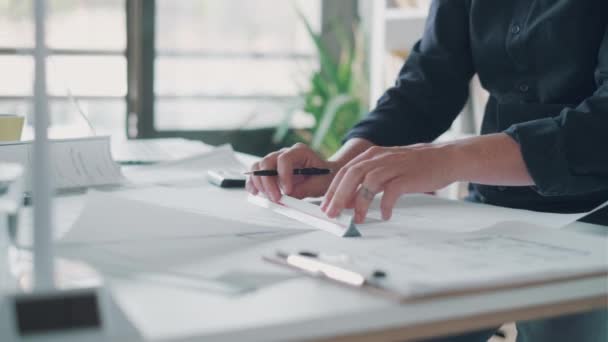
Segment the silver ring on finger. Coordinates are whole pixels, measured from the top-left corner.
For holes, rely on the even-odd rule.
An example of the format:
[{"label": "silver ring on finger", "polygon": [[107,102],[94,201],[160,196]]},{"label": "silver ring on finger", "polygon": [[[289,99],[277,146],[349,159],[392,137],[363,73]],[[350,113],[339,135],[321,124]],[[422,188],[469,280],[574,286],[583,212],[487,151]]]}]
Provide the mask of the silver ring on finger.
[{"label": "silver ring on finger", "polygon": [[359,191],[359,194],[365,199],[369,201],[372,201],[375,197],[375,193],[368,188],[366,186],[362,185]]}]

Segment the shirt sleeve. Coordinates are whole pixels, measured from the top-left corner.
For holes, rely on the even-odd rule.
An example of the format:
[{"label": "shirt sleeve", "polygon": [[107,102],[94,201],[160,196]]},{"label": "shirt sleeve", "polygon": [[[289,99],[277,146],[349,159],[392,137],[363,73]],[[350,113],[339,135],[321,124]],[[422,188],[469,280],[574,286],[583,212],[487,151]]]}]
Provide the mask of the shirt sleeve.
[{"label": "shirt sleeve", "polygon": [[512,125],[505,132],[518,142],[528,170],[536,185],[536,190],[542,195],[549,196],[585,194],[608,189],[608,26],[599,50],[598,63],[595,74],[597,88],[595,92],[574,108],[565,108],[556,116]]},{"label": "shirt sleeve", "polygon": [[375,108],[347,134],[346,140],[356,137],[364,138],[378,145],[387,146],[407,145],[422,142],[430,142],[446,131],[462,109],[468,97],[469,82],[474,72],[469,41],[469,15],[465,0],[433,0],[422,39],[416,43],[400,72],[394,86],[387,90],[377,103]]}]

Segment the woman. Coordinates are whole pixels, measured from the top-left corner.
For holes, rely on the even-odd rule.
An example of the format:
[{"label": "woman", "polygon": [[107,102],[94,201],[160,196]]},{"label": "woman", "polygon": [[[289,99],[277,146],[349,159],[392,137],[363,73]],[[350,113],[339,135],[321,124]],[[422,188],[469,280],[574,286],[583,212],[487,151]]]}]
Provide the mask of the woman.
[{"label": "woman", "polygon": [[[335,217],[346,207],[354,207],[356,222],[362,222],[375,195],[382,192],[381,207],[383,219],[390,219],[395,202],[402,194],[434,191],[456,181],[470,182],[470,200],[507,207],[556,212],[577,212],[589,210],[608,199],[608,35],[608,0],[437,0],[432,3],[423,37],[413,48],[393,87],[384,94],[373,111],[350,131],[341,149],[328,160],[321,159],[310,149],[302,144],[270,154],[254,165],[253,169],[279,169],[279,177],[251,177],[246,186],[251,193],[262,192],[276,202],[283,193],[297,197],[326,195],[322,207],[329,217]],[[518,341],[608,341],[606,310],[588,313],[540,321],[518,323]],[[448,129],[467,99],[469,81],[476,72],[490,95],[482,125],[482,136],[441,144],[431,142]],[[291,170],[299,167],[323,167],[338,171],[331,177],[293,177]],[[489,330],[445,339],[451,341],[484,341],[494,332]]]}]

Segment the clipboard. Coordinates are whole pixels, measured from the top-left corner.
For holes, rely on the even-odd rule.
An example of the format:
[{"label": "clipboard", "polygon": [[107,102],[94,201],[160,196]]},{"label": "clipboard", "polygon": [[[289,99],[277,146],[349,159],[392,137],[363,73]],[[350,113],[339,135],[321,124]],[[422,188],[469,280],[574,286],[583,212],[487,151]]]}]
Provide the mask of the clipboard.
[{"label": "clipboard", "polygon": [[[347,288],[365,292],[371,295],[378,296],[401,304],[412,303],[430,300],[461,296],[482,294],[505,290],[511,290],[523,288],[602,277],[608,276],[608,270],[600,270],[567,275],[561,275],[557,274],[540,279],[534,279],[515,281],[507,281],[501,284],[481,284],[472,286],[447,288],[427,292],[403,291],[384,286],[381,279],[376,281],[371,275],[365,275],[349,269],[326,262],[317,260],[306,255],[278,252],[271,256],[262,256],[263,261],[293,270],[301,274]],[[338,268],[345,272],[358,273],[358,277],[353,277],[351,281],[332,274],[331,268]],[[604,299],[608,299],[608,294]]]},{"label": "clipboard", "polygon": [[[351,279],[353,281],[346,281],[335,274],[333,276],[331,270],[327,271],[323,269],[323,266],[333,268],[339,268],[330,264],[317,261],[315,262],[312,258],[302,255],[295,255],[282,252],[278,252],[272,256],[262,256],[262,260],[266,262],[290,269],[304,275],[330,282],[333,284],[347,288],[359,290],[394,301],[401,302],[404,298],[399,292],[383,287],[379,284],[373,282],[369,276],[341,268],[342,270],[354,275]],[[304,267],[305,263],[311,263],[310,267]],[[315,270],[316,266],[320,268]]]},{"label": "clipboard", "polygon": [[259,206],[270,209],[278,213],[332,234],[341,237],[362,237],[360,231],[356,228],[351,215],[341,214],[337,217],[332,219],[327,217],[321,210],[320,207],[311,203],[291,197],[283,195],[279,203],[275,203],[260,195],[256,195],[248,194],[248,201]]}]

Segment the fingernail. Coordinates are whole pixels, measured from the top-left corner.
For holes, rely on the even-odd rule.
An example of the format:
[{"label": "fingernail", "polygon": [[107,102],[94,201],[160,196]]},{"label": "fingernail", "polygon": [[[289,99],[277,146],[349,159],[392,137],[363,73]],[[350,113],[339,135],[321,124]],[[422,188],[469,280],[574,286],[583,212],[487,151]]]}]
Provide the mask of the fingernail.
[{"label": "fingernail", "polygon": [[337,209],[334,208],[328,211],[328,216],[331,218],[336,218],[334,217],[338,216],[339,212]]},{"label": "fingernail", "polygon": [[391,217],[391,213],[383,212],[382,215],[382,217],[384,221],[388,221]]}]

